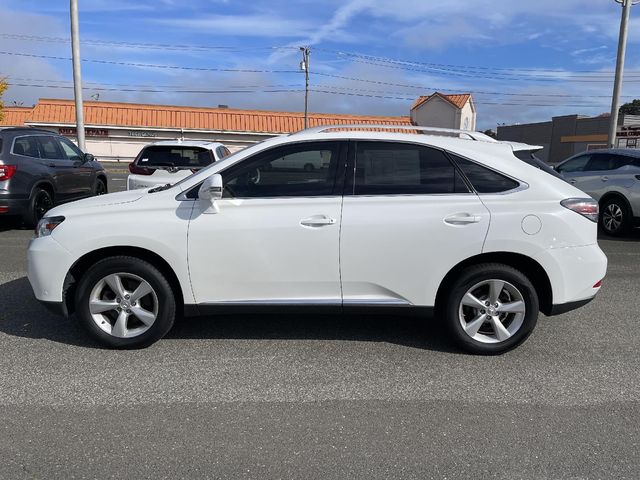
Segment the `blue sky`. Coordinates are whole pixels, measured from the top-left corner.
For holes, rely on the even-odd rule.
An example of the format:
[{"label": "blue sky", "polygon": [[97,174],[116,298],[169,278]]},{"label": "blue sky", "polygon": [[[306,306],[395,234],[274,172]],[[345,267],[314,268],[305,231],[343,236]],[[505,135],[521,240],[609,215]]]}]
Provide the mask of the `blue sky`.
[{"label": "blue sky", "polygon": [[[100,100],[215,106],[222,103],[239,108],[300,111],[303,107],[304,76],[298,70],[300,45],[312,46],[310,111],[362,114],[407,115],[414,98],[437,90],[447,92],[472,92],[477,103],[479,128],[495,128],[496,124],[547,120],[550,116],[575,113],[594,115],[608,111],[621,8],[612,0],[471,0],[454,2],[437,0],[270,0],[239,1],[229,0],[79,0],[82,44],[83,68],[86,98],[98,94]],[[39,97],[70,98],[71,63],[63,58],[70,57],[68,0],[0,0],[0,52],[0,75],[8,76],[15,85],[5,95],[5,103],[33,104]],[[640,98],[640,5],[632,11],[624,99]]]}]

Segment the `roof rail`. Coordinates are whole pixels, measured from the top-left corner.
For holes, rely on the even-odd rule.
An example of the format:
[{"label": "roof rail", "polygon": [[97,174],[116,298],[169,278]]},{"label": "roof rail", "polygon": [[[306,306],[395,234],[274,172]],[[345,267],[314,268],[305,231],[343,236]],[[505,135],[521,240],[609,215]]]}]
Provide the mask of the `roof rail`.
[{"label": "roof rail", "polygon": [[444,136],[463,135],[468,139],[476,141],[497,142],[497,140],[481,132],[464,130],[408,125],[404,124],[400,125],[384,124],[338,124],[336,125],[325,125],[308,128],[291,134],[294,135],[312,133],[322,133],[333,130],[352,130],[371,129],[394,130],[419,131],[428,134]]}]

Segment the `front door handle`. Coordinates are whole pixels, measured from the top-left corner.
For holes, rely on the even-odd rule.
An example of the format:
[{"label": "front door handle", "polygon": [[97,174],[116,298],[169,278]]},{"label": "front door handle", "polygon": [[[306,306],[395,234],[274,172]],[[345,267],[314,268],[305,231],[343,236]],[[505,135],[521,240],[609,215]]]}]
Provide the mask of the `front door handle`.
[{"label": "front door handle", "polygon": [[468,213],[458,213],[460,214],[455,214],[448,216],[444,219],[445,222],[452,225],[462,225],[466,224],[479,223],[482,217],[478,215],[472,215]]},{"label": "front door handle", "polygon": [[336,223],[336,219],[329,217],[325,215],[315,215],[301,220],[300,223],[302,226],[311,227],[319,227],[323,226],[332,225]]},{"label": "front door handle", "polygon": [[569,183],[573,185],[574,184],[576,183],[576,179],[571,179],[570,178]]},{"label": "front door handle", "polygon": [[610,179],[606,176],[602,176],[601,179],[603,182],[606,181],[607,181]]}]

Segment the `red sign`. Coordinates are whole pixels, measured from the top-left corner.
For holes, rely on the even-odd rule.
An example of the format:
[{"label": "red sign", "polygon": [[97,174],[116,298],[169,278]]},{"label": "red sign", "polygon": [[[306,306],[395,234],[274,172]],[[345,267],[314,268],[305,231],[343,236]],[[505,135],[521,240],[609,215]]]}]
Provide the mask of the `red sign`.
[{"label": "red sign", "polygon": [[[109,130],[105,129],[85,128],[85,136],[98,137],[108,137],[108,131]],[[75,136],[77,132],[76,128],[72,127],[59,127],[59,134],[64,135],[71,136]]]}]

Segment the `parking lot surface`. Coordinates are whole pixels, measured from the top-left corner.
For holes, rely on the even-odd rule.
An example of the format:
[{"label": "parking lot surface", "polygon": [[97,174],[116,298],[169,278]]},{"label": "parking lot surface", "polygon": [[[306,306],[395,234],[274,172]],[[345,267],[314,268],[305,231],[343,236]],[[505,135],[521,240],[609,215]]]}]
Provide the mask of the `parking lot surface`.
[{"label": "parking lot surface", "polygon": [[[275,316],[247,315],[183,320],[165,339],[143,351],[109,351],[93,343],[74,320],[53,316],[35,301],[26,277],[25,249],[33,232],[0,223],[0,478],[423,478],[499,478],[503,479],[582,478],[640,478],[640,312],[640,231],[623,240],[601,239],[610,263],[605,285],[596,300],[582,309],[555,318],[541,318],[531,338],[518,349],[498,357],[475,357],[453,350],[437,321],[387,316]],[[124,188],[113,181],[110,175],[111,191]]]}]

